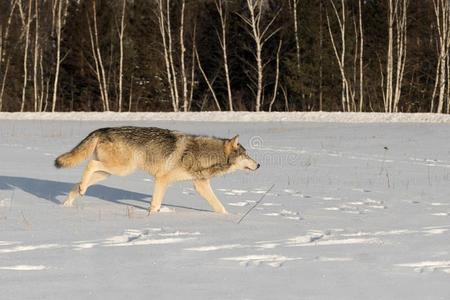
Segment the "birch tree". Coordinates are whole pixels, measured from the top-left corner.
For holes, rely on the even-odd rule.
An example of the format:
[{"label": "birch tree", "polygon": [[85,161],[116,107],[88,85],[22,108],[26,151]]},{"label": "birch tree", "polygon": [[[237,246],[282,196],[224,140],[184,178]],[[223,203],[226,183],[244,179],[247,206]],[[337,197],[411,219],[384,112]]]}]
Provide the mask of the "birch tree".
[{"label": "birch tree", "polygon": [[239,15],[244,22],[248,26],[246,29],[254,41],[255,47],[256,73],[257,78],[256,87],[255,107],[257,112],[261,111],[263,93],[264,69],[265,63],[262,56],[263,49],[267,41],[279,31],[279,28],[271,30],[271,28],[278,15],[280,10],[271,18],[267,22],[263,22],[264,12],[264,5],[263,7],[264,0],[246,0],[249,16]]},{"label": "birch tree", "polygon": [[34,112],[39,111],[39,95],[40,95],[39,91],[38,70],[39,56],[41,52],[40,49],[39,42],[39,16],[40,18],[39,9],[40,9],[39,4],[40,1],[36,0],[35,1],[35,30],[34,47],[33,70],[33,78],[34,100]]},{"label": "birch tree", "polygon": [[227,26],[228,20],[227,18],[228,14],[227,5],[225,0],[215,0],[216,8],[219,14],[220,19],[221,33],[218,32],[219,41],[223,56],[223,60],[227,89],[228,103],[228,107],[229,111],[233,111],[233,102],[230,76],[228,60],[227,35]]},{"label": "birch tree", "polygon": [[118,106],[118,112],[121,112],[122,110],[123,87],[123,69],[124,47],[124,38],[125,22],[126,0],[123,0],[122,3],[121,20],[120,24],[119,39],[120,54],[119,63],[119,85]]},{"label": "birch tree", "polygon": [[174,111],[177,112],[179,111],[179,96],[178,85],[177,74],[175,66],[174,57],[172,33],[171,21],[171,17],[170,0],[166,0],[166,30],[168,42],[168,51],[170,66],[172,74],[173,86],[174,90],[175,100]]},{"label": "birch tree", "polygon": [[52,112],[55,112],[56,108],[57,96],[58,98],[59,79],[60,67],[63,59],[61,56],[61,48],[62,28],[64,24],[67,13],[68,4],[67,0],[57,0],[57,8],[55,25],[56,37],[56,52],[55,73],[53,87],[52,108]]},{"label": "birch tree", "polygon": [[165,63],[167,80],[170,91],[170,94],[172,102],[172,107],[175,112],[179,111],[179,96],[178,89],[177,76],[174,65],[171,26],[170,15],[170,0],[161,0],[156,0],[158,9],[158,23],[160,31],[161,38],[163,46],[164,59]]},{"label": "birch tree", "polygon": [[404,72],[406,62],[407,22],[407,16],[408,0],[388,0],[388,44],[386,70],[386,79],[385,90],[383,96],[385,112],[397,112],[399,109],[399,105]]},{"label": "birch tree", "polygon": [[438,34],[438,59],[436,73],[435,85],[432,98],[431,112],[434,112],[434,101],[437,93],[438,104],[436,110],[437,113],[443,113],[445,102],[447,103],[446,113],[449,113],[449,91],[450,87],[449,80],[449,67],[450,63],[449,59],[450,45],[450,3],[446,0],[433,0],[433,4],[435,15],[436,27]]},{"label": "birch tree", "polygon": [[[26,95],[27,86],[28,80],[28,59],[29,45],[30,37],[29,39],[30,31],[31,20],[32,6],[32,0],[28,0],[28,11],[25,17],[22,18],[24,27],[23,32],[24,32],[25,44],[24,48],[23,65],[23,76],[22,95],[21,106],[20,111],[23,112],[25,107]],[[20,5],[20,10],[22,13],[23,9],[23,2],[20,0],[19,7]]]},{"label": "birch tree", "polygon": [[343,111],[352,111],[352,101],[353,97],[347,75],[346,70],[346,33],[347,15],[345,3],[345,0],[341,0],[340,13],[334,2],[334,0],[330,0],[333,10],[335,16],[338,23],[340,36],[340,48],[339,50],[332,31],[330,19],[328,13],[326,13],[327,22],[330,38],[334,52],[338,65],[340,71],[341,79],[341,103]]},{"label": "birch tree", "polygon": [[12,19],[17,4],[17,0],[13,0],[11,3],[10,10],[6,23],[4,27],[0,23],[0,74],[2,75],[1,79],[0,96],[0,112],[2,111],[3,105],[3,98],[5,87],[7,77],[10,63],[10,58],[7,54],[7,48],[10,29]]},{"label": "birch tree", "polygon": [[186,113],[187,112],[189,108],[189,101],[188,94],[187,79],[185,61],[185,52],[186,52],[184,40],[185,13],[185,9],[186,5],[185,0],[182,0],[181,8],[180,27],[180,57],[181,67],[182,87],[183,105],[183,109]]},{"label": "birch tree", "polygon": [[194,47],[195,54],[197,61],[199,69],[213,97],[213,98],[218,110],[221,111],[220,103],[219,102],[214,89],[211,82],[208,78],[204,70],[200,61],[200,60],[197,49]]},{"label": "birch tree", "polygon": [[363,29],[362,12],[362,0],[358,0],[358,13],[359,35],[359,89],[359,111],[361,112],[363,111],[364,101],[364,69],[363,71],[364,65],[364,33]]},{"label": "birch tree", "polygon": [[280,39],[279,44],[277,51],[276,58],[276,72],[275,79],[273,96],[271,102],[270,101],[269,112],[273,111],[272,110],[272,107],[275,102],[277,96],[278,90],[279,81],[280,71],[280,53],[282,45],[282,39]]},{"label": "birch tree", "polygon": [[291,2],[293,15],[294,25],[294,31],[296,50],[296,57],[297,67],[299,71],[300,69],[300,42],[299,38],[298,19],[298,5],[300,1],[301,0],[292,0],[292,4]]},{"label": "birch tree", "polygon": [[95,72],[99,86],[101,96],[102,100],[103,108],[106,112],[110,110],[109,99],[109,89],[108,85],[101,51],[99,41],[98,32],[97,19],[96,0],[92,1],[93,28],[91,28],[90,18],[88,15],[88,27],[90,38],[91,49],[95,64]]}]

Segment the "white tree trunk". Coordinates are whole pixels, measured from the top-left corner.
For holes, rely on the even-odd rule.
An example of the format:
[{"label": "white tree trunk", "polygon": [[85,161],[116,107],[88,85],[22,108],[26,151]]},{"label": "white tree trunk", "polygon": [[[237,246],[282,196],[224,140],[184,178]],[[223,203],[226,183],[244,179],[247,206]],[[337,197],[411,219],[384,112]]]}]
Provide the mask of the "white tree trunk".
[{"label": "white tree trunk", "polygon": [[123,68],[124,46],[124,41],[123,43],[124,36],[125,22],[126,0],[122,0],[122,4],[121,23],[119,37],[120,56],[119,65],[119,85],[118,106],[118,112],[121,112],[122,110],[123,87]]},{"label": "white tree trunk", "polygon": [[359,82],[360,86],[359,97],[359,111],[361,112],[363,111],[364,101],[364,73],[363,69],[364,65],[363,64],[364,58],[363,60],[364,52],[364,34],[363,30],[362,13],[362,5],[361,0],[359,0],[358,3],[359,30],[360,38],[360,42],[359,65]]},{"label": "white tree trunk", "polygon": [[172,77],[171,66],[169,56],[169,49],[167,44],[166,35],[166,25],[164,9],[163,0],[157,0],[158,8],[158,22],[161,36],[163,45],[164,58],[165,62],[166,70],[167,81],[169,86],[172,103],[173,110],[177,112],[177,105],[176,103],[174,87]]},{"label": "white tree trunk", "polygon": [[432,105],[431,109],[433,112],[433,102],[436,92],[438,93],[438,100],[437,113],[443,113],[444,111],[445,102],[447,102],[447,112],[448,114],[449,106],[448,100],[449,94],[448,90],[449,88],[449,76],[448,71],[450,62],[448,61],[450,48],[450,5],[447,0],[433,0],[434,7],[438,34],[438,50],[439,54],[436,72],[436,80],[435,87],[432,99]]},{"label": "white tree trunk", "polygon": [[[252,30],[256,48],[256,52],[257,78],[257,89],[255,103],[256,101],[256,110],[258,113],[261,109],[261,104],[263,85],[263,74],[262,51],[262,43],[261,39],[259,26],[262,12],[261,7],[262,0],[247,0],[249,12],[250,12],[251,24],[251,30]],[[259,9],[256,16],[255,11],[259,6]]]},{"label": "white tree trunk", "polygon": [[277,50],[276,59],[276,73],[274,89],[272,100],[271,100],[269,108],[269,112],[273,111],[272,110],[272,107],[275,102],[277,95],[278,91],[279,77],[280,57],[280,53],[282,44],[282,40],[280,38],[279,45]]},{"label": "white tree trunk", "polygon": [[[25,46],[24,51],[23,66],[24,72],[22,94],[21,108],[20,111],[23,112],[24,110],[26,98],[26,92],[28,80],[28,58],[29,40],[29,36],[31,20],[32,2],[32,0],[29,0],[28,5],[28,11],[25,23],[26,28],[25,29]],[[22,9],[22,2],[20,2],[21,11]]]},{"label": "white tree trunk", "polygon": [[397,112],[399,111],[399,104],[401,95],[401,91],[403,80],[406,61],[407,45],[407,16],[408,0],[401,0],[401,5],[397,9],[398,16],[396,17],[397,21],[396,31],[397,37],[397,58],[396,65],[397,63],[396,78],[394,100],[392,111]]},{"label": "white tree trunk", "polygon": [[207,78],[206,73],[205,73],[200,61],[197,49],[195,47],[195,56],[196,56],[199,68],[199,69],[205,80],[212,95],[218,110],[221,111],[221,108],[217,97],[213,87],[209,79]]},{"label": "white tree trunk", "polygon": [[219,35],[219,40],[222,50],[224,65],[225,76],[227,88],[228,104],[229,111],[233,111],[233,105],[231,85],[230,75],[228,61],[227,38],[227,15],[228,13],[224,4],[226,5],[226,1],[222,0],[216,0],[215,2],[217,10],[219,14],[221,25],[221,35]]},{"label": "white tree trunk", "polygon": [[385,101],[384,102],[385,112],[392,112],[393,92],[393,48],[394,40],[393,42],[394,37],[393,30],[395,18],[394,17],[395,12],[393,4],[393,0],[388,0],[388,45],[387,56],[386,73],[385,98],[384,96]]},{"label": "white tree trunk", "polygon": [[295,38],[296,50],[296,54],[297,68],[299,71],[301,66],[300,63],[301,63],[300,58],[300,43],[299,39],[298,20],[298,4],[300,0],[293,0],[292,6],[293,6],[294,29]]},{"label": "white tree trunk", "polygon": [[170,12],[170,0],[166,0],[166,21],[167,29],[166,27],[168,42],[168,55],[170,64],[170,68],[172,73],[173,86],[174,90],[175,102],[174,110],[175,112],[179,111],[179,96],[177,79],[177,75],[175,69],[175,65],[173,56],[172,35],[171,31],[172,31],[171,27]]},{"label": "white tree trunk", "polygon": [[108,111],[110,110],[109,99],[108,84],[107,82],[105,70],[101,53],[100,48],[98,37],[98,30],[96,12],[96,1],[94,0],[93,3],[93,12],[94,28],[95,50],[97,57],[99,67],[102,86],[104,99],[105,103],[105,110]]},{"label": "white tree trunk", "polygon": [[185,64],[185,51],[186,51],[184,43],[184,30],[185,8],[185,0],[182,0],[181,12],[180,29],[180,53],[181,69],[182,85],[183,107],[184,112],[187,112],[189,108],[188,94],[187,79]]},{"label": "white tree trunk", "polygon": [[59,73],[60,69],[61,53],[61,30],[62,24],[61,20],[62,16],[62,1],[64,0],[58,0],[58,9],[56,23],[56,36],[57,40],[56,45],[57,49],[55,50],[57,51],[56,58],[56,65],[54,82],[53,87],[52,108],[52,112],[55,112],[58,90]]},{"label": "white tree trunk", "polygon": [[35,0],[35,31],[34,52],[33,77],[34,91],[34,112],[38,111],[39,105],[39,93],[38,80],[37,75],[38,77],[38,72],[39,52],[40,54],[39,47],[39,1]]},{"label": "white tree trunk", "polygon": [[336,6],[332,0],[330,0],[331,5],[332,3],[333,10],[339,25],[340,33],[341,44],[340,53],[338,50],[333,33],[332,33],[330,21],[328,14],[326,15],[328,28],[329,33],[332,45],[337,61],[341,76],[341,102],[343,111],[351,111],[350,98],[350,88],[345,68],[346,68],[345,55],[346,57],[346,38],[345,34],[346,28],[346,17],[345,4],[344,0],[341,0],[341,16]]},{"label": "white tree trunk", "polygon": [[256,86],[256,94],[255,103],[256,111],[260,111],[262,103],[263,93],[264,65],[262,54],[263,47],[267,41],[279,31],[279,28],[269,32],[269,30],[276,19],[280,11],[278,11],[272,19],[268,21],[266,25],[262,25],[263,11],[263,0],[247,0],[247,6],[250,16],[246,17],[242,15],[239,15],[244,22],[250,27],[249,32],[255,43],[256,72],[257,81]]},{"label": "white tree trunk", "polygon": [[[2,111],[3,105],[3,98],[7,76],[9,68],[10,62],[10,57],[6,58],[6,48],[8,40],[9,35],[9,31],[13,15],[17,4],[17,0],[13,0],[11,4],[11,9],[5,26],[4,33],[0,38],[0,74],[2,74],[2,83],[0,91],[0,112]],[[0,30],[3,29],[0,24]],[[2,64],[5,63],[5,66]]]}]

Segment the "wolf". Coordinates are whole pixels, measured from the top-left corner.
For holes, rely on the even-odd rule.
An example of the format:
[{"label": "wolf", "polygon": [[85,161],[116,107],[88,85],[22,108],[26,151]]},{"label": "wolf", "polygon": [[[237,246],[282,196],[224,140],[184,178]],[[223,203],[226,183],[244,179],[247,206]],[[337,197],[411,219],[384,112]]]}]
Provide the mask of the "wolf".
[{"label": "wolf", "polygon": [[238,135],[230,139],[188,134],[182,132],[152,127],[119,127],[103,128],[93,131],[69,152],[63,154],[55,159],[55,168],[67,168],[76,166],[85,160],[89,160],[80,180],[68,194],[63,204],[70,207],[77,197],[83,196],[89,187],[107,178],[111,175],[122,176],[128,175],[136,170],[143,170],[154,177],[154,189],[148,213],[155,213],[159,211],[165,193],[169,185],[175,182],[191,180],[196,190],[211,206],[215,212],[226,214],[226,209],[214,193],[210,185],[210,178],[239,170],[256,171],[261,165],[248,155],[245,148],[240,144]]}]

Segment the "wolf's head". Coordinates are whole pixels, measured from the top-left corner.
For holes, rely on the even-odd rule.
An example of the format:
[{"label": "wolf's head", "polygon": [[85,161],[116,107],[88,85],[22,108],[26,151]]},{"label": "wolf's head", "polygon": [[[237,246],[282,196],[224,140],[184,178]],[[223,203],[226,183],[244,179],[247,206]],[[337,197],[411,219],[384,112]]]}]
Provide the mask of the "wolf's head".
[{"label": "wolf's head", "polygon": [[247,154],[246,150],[243,146],[239,144],[239,137],[238,135],[233,138],[225,141],[225,153],[232,170],[239,170],[254,171],[260,167],[260,164],[258,163]]}]

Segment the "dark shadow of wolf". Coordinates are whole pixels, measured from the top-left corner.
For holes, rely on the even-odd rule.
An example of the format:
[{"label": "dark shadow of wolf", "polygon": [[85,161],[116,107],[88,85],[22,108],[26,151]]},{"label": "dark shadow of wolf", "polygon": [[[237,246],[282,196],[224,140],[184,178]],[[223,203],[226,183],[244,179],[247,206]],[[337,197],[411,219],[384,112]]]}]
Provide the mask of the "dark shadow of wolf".
[{"label": "dark shadow of wolf", "polygon": [[[0,176],[0,190],[12,190],[19,189],[23,191],[45,200],[50,201],[56,204],[62,204],[56,197],[62,196],[63,199],[73,187],[74,183],[70,183],[33,178],[6,176]],[[116,188],[109,187],[102,185],[93,185],[87,191],[86,196],[94,197],[103,200],[127,206],[131,206],[140,209],[147,210],[150,202],[151,195],[134,192]],[[164,204],[165,206],[200,211],[211,212],[208,210],[200,209],[176,205]],[[142,203],[141,205],[125,202],[130,200]]]}]

